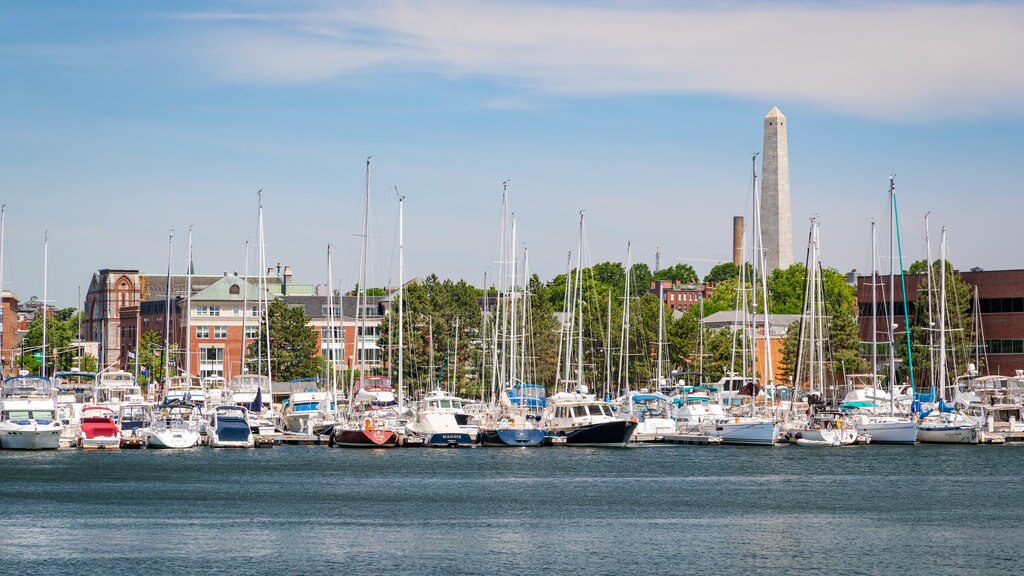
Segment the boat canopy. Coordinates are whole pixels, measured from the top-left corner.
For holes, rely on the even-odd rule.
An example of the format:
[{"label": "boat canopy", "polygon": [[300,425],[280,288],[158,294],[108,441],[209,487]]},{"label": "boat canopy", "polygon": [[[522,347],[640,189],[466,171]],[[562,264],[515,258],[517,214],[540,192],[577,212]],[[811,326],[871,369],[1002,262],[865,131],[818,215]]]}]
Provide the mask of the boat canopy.
[{"label": "boat canopy", "polygon": [[667,397],[661,394],[647,393],[638,393],[631,396],[631,400],[634,402],[639,402],[656,401],[660,400],[667,401],[668,399]]},{"label": "boat canopy", "polygon": [[871,402],[865,401],[852,401],[840,405],[840,408],[845,410],[850,409],[868,409],[877,407],[877,405]]},{"label": "boat canopy", "polygon": [[47,378],[32,376],[13,376],[4,380],[3,387],[3,395],[8,397],[21,396],[47,396],[53,394],[53,387],[51,381]]}]

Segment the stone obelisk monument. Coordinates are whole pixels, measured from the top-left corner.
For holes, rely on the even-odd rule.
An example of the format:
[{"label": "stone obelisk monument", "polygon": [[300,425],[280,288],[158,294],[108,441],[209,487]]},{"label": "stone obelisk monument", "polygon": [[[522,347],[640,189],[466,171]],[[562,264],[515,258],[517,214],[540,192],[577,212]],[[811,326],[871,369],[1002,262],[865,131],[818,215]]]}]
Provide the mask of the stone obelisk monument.
[{"label": "stone obelisk monument", "polygon": [[788,268],[793,262],[793,246],[786,119],[776,106],[764,118],[764,132],[761,174],[761,186],[760,219],[762,239],[766,260],[766,269],[768,273],[778,268]]}]

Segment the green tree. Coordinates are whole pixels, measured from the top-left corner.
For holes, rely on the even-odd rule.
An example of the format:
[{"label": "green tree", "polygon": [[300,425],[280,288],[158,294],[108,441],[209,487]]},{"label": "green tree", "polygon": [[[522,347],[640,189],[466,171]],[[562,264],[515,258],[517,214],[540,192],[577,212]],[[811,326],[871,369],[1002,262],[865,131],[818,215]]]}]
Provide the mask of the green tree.
[{"label": "green tree", "polygon": [[732,262],[724,262],[713,267],[705,277],[703,281],[711,283],[718,283],[730,279],[737,278],[739,275],[739,267]]},{"label": "green tree", "polygon": [[268,323],[261,325],[258,341],[250,343],[248,351],[250,373],[257,373],[261,367],[259,357],[261,350],[260,344],[265,343],[269,324],[270,343],[269,348],[273,379],[280,381],[287,381],[299,378],[316,377],[320,371],[321,363],[315,330],[309,326],[309,320],[301,306],[290,307],[283,300],[275,299],[270,302],[268,309]]},{"label": "green tree", "polygon": [[[46,321],[47,332],[46,337],[47,341],[46,360],[48,375],[58,371],[70,370],[75,360],[76,350],[72,345],[73,340],[77,337],[77,326],[78,322],[77,309],[73,308],[65,308],[51,314]],[[30,324],[23,341],[23,347],[27,350],[33,352],[41,350],[43,341],[43,318],[40,313]],[[32,356],[31,358],[22,357],[19,362],[19,366],[37,374],[41,368],[41,363]]]},{"label": "green tree", "polygon": [[674,282],[692,283],[698,281],[698,276],[690,264],[680,263],[658,271],[653,277],[654,280],[670,280]]}]

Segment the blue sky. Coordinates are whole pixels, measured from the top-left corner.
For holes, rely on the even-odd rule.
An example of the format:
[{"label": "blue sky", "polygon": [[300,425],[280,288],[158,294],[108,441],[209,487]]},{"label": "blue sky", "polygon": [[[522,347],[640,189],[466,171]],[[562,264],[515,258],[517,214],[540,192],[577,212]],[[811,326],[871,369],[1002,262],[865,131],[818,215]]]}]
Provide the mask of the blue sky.
[{"label": "blue sky", "polygon": [[931,212],[933,238],[947,225],[952,262],[958,267],[1021,268],[1024,161],[1024,70],[1016,60],[1024,51],[1024,8],[1012,3],[852,3],[438,2],[90,2],[6,3],[0,14],[0,198],[9,208],[3,285],[23,298],[42,294],[42,237],[49,229],[51,300],[71,306],[99,267],[165,270],[168,230],[176,229],[173,268],[185,271],[185,229],[192,224],[196,267],[203,272],[243,271],[245,239],[255,239],[256,189],[265,190],[268,261],[293,265],[298,282],[324,282],[326,243],[335,244],[335,279],[348,288],[354,282],[365,157],[372,155],[374,284],[394,276],[395,186],[406,196],[407,278],[431,273],[478,283],[497,257],[502,181],[509,180],[510,199],[535,272],[547,279],[562,271],[575,241],[577,212],[586,209],[590,261],[621,260],[631,239],[635,258],[652,264],[657,245],[665,266],[687,258],[729,258],[731,216],[749,213],[750,153],[760,150],[763,115],[775,104],[788,116],[795,252],[801,259],[810,216],[821,218],[823,259],[840,270],[869,268],[869,221],[885,226],[888,175],[896,172],[907,260],[924,257],[924,213]]}]

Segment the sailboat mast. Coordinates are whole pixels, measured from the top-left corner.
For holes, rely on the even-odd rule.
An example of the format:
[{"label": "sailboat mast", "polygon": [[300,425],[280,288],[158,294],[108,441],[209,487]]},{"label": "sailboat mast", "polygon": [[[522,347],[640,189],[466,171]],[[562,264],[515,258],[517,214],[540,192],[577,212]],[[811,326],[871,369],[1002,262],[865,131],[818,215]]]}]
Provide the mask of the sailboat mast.
[{"label": "sailboat mast", "polygon": [[337,420],[337,386],[335,353],[336,337],[335,308],[333,274],[332,255],[332,246],[329,242],[327,247],[328,304],[328,326],[327,349],[328,378],[331,388],[332,396],[330,410],[334,419]]},{"label": "sailboat mast", "polygon": [[42,303],[43,325],[42,352],[42,358],[41,377],[46,378],[47,373],[46,369],[47,361],[47,316],[48,280],[48,231],[44,231],[44,256],[43,279],[43,298]]},{"label": "sailboat mast", "polygon": [[946,394],[946,379],[947,375],[946,350],[946,296],[946,228],[944,225],[941,232],[940,247],[940,276],[939,331],[939,398],[944,401]]},{"label": "sailboat mast", "polygon": [[365,368],[365,354],[359,350],[362,339],[366,334],[366,318],[365,309],[367,297],[368,240],[370,189],[370,168],[371,156],[366,161],[364,196],[364,209],[363,213],[359,289],[357,293],[357,315],[359,328],[356,340],[356,352],[358,356],[360,379],[364,381],[366,377]]},{"label": "sailboat mast", "polygon": [[878,369],[877,356],[877,316],[876,295],[877,287],[876,283],[877,273],[877,264],[876,245],[875,222],[871,221],[871,281],[872,293],[871,297],[872,321],[872,350],[871,357],[872,377],[871,384],[872,388],[877,388],[876,381]]},{"label": "sailboat mast", "polygon": [[516,383],[517,361],[517,281],[518,264],[516,256],[517,230],[517,224],[514,212],[511,218],[511,244],[509,252],[511,259],[511,274],[510,293],[511,297],[510,310],[509,333],[509,372],[508,385],[512,385]]},{"label": "sailboat mast", "polygon": [[657,389],[660,390],[663,380],[663,359],[662,355],[664,343],[664,286],[662,280],[658,280],[658,296],[659,300],[658,313],[659,318],[658,327],[657,361],[656,382]]},{"label": "sailboat mast", "polygon": [[192,232],[193,226],[189,225],[188,232],[187,253],[188,257],[186,274],[187,278],[186,294],[185,327],[186,359],[186,376],[189,380],[190,386],[192,377],[191,366],[191,303],[192,281]]},{"label": "sailboat mast", "polygon": [[398,385],[398,409],[401,414],[404,410],[404,305],[404,196],[399,196],[399,268],[398,291],[398,373],[397,377]]},{"label": "sailboat mast", "polygon": [[579,252],[577,255],[577,290],[579,297],[577,306],[579,310],[579,319],[577,349],[577,389],[581,389],[583,382],[583,325],[582,286],[582,257],[583,245],[584,223],[584,215],[582,210],[580,216],[579,245]]},{"label": "sailboat mast", "polygon": [[933,303],[934,297],[934,291],[932,273],[932,257],[930,239],[929,219],[930,213],[927,213],[925,219],[926,251],[926,265],[928,297],[928,326],[929,348],[929,374],[933,390],[936,379],[937,366],[935,360],[934,332],[933,327],[934,307]]},{"label": "sailboat mast", "polygon": [[[271,387],[268,393],[272,397],[272,384],[273,380],[272,373],[271,350],[270,345],[269,296],[265,248],[265,239],[263,215],[262,194],[262,190],[258,191],[259,207],[259,222],[258,239],[260,251],[260,275],[262,282],[262,287],[260,295],[262,306],[261,316],[265,322],[265,332],[266,374]],[[261,411],[263,407],[259,407]]]},{"label": "sailboat mast", "polygon": [[895,276],[894,272],[895,260],[895,230],[896,226],[894,213],[895,209],[895,192],[892,178],[890,178],[890,210],[889,275],[889,293],[887,311],[889,359],[889,381],[890,405],[894,405],[895,388],[897,384],[895,361]]},{"label": "sailboat mast", "polygon": [[247,320],[249,313],[248,307],[249,275],[249,240],[246,239],[245,246],[244,269],[244,276],[241,286],[243,297],[242,322],[242,337],[240,343],[240,361],[239,374],[245,374],[247,371],[245,367],[247,351]]},{"label": "sailboat mast", "polygon": [[621,386],[625,388],[617,395],[622,395],[628,393],[630,389],[629,383],[630,365],[630,360],[629,356],[630,352],[631,317],[630,312],[632,270],[631,247],[631,241],[627,241],[627,248],[624,295],[623,319],[622,328],[622,349],[620,353],[620,376]]},{"label": "sailboat mast", "polygon": [[169,234],[168,251],[168,262],[166,283],[165,306],[165,317],[164,338],[163,355],[164,359],[163,380],[164,389],[166,390],[167,379],[169,378],[170,345],[169,341],[170,333],[170,323],[171,279],[170,273],[171,267],[173,236],[173,228]]},{"label": "sailboat mast", "polygon": [[[3,316],[4,308],[2,299],[3,287],[3,272],[4,256],[5,234],[5,223],[6,203],[0,206],[0,379],[6,376],[6,367],[4,361],[4,329]],[[81,330],[79,330],[79,340],[82,340]],[[136,359],[138,355],[138,351],[136,346]]]}]

